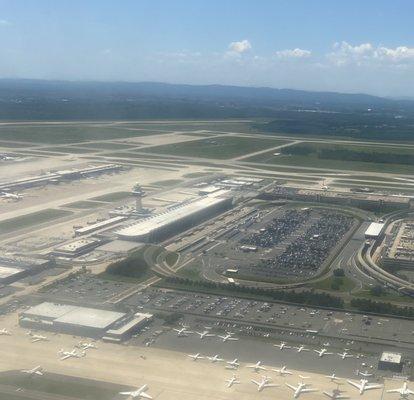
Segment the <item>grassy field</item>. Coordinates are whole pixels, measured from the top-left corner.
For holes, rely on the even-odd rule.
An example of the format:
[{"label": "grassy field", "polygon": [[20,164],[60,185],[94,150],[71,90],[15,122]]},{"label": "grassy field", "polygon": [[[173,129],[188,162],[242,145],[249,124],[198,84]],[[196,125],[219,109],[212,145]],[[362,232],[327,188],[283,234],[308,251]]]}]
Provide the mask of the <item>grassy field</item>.
[{"label": "grassy field", "polygon": [[[47,393],[48,395],[65,396],[68,398],[87,400],[110,400],[114,398],[120,390],[125,390],[125,386],[83,379],[79,379],[63,376],[47,373],[43,376],[39,378],[34,378],[30,376],[16,372],[11,371],[9,372],[3,372],[0,376],[0,384],[7,385],[16,389],[23,388],[29,392],[33,390],[36,394]],[[16,392],[14,396],[0,394],[0,399],[26,399],[41,398],[32,396],[28,393],[25,395],[24,391],[21,393]]]},{"label": "grassy field", "polygon": [[41,211],[21,216],[14,218],[4,220],[0,222],[0,234],[10,233],[20,229],[22,229],[41,224],[50,221],[72,214],[72,212],[64,210],[52,209],[47,209]]},{"label": "grassy field", "polygon": [[131,196],[130,192],[119,191],[121,192],[115,192],[95,197],[88,200],[90,200],[94,201],[109,202],[113,202],[122,200],[127,198]]},{"label": "grassy field", "polygon": [[[329,277],[309,285],[310,287],[326,291],[341,292],[348,292],[354,288],[356,284],[352,280],[345,276],[336,278],[332,276]],[[333,288],[335,282],[339,283],[338,284],[338,288]]]},{"label": "grassy field", "polygon": [[171,155],[194,157],[220,159],[228,159],[263,150],[288,143],[287,141],[278,139],[266,138],[253,138],[229,136],[191,141],[174,144],[164,145],[141,149],[142,152],[167,154]]},{"label": "grassy field", "polygon": [[180,179],[170,179],[168,180],[164,180],[153,182],[152,185],[155,186],[163,187],[167,187],[179,184],[179,183],[184,182]]},{"label": "grassy field", "polygon": [[69,153],[67,154],[76,153],[74,154],[80,153],[78,154],[87,153],[91,153],[95,152],[95,150],[87,148],[76,147],[72,146],[63,146],[59,147],[55,146],[56,147],[50,147],[42,148],[43,151],[57,152],[60,153]]},{"label": "grassy field", "polygon": [[64,204],[63,207],[78,209],[89,209],[101,206],[104,205],[100,202],[90,201],[78,201],[72,203]]},{"label": "grassy field", "polygon": [[[361,171],[372,172],[395,173],[403,173],[410,174],[414,172],[414,165],[396,164],[377,162],[349,161],[319,158],[316,151],[324,149],[343,149],[357,151],[355,152],[366,151],[381,154],[389,153],[393,154],[412,155],[414,158],[414,149],[409,149],[401,147],[367,146],[347,144],[348,145],[339,145],[319,143],[305,144],[315,150],[315,153],[311,153],[307,155],[285,154],[281,154],[277,156],[273,155],[274,151],[261,154],[246,159],[243,161],[267,164],[293,165],[297,167],[301,166],[306,167],[325,169],[331,169],[343,171]],[[301,146],[304,144],[298,144],[291,147]]]},{"label": "grassy field", "polygon": [[150,135],[155,133],[151,130],[147,131],[132,130],[120,127],[109,126],[99,126],[86,124],[78,125],[58,125],[54,126],[48,125],[22,125],[4,126],[0,127],[0,136],[1,140],[20,141],[35,143],[65,144],[95,140],[102,140],[117,139]]}]

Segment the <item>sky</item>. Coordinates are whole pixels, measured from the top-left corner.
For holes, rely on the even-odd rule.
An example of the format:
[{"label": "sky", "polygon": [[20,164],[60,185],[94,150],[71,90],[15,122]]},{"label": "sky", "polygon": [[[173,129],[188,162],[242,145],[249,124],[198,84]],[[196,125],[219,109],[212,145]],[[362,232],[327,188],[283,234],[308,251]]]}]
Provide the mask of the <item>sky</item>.
[{"label": "sky", "polygon": [[113,81],[151,81],[193,84],[217,84],[301,89],[308,90],[367,93],[384,96],[401,97],[414,97],[414,0],[104,0],[0,0],[0,78],[21,78]]}]

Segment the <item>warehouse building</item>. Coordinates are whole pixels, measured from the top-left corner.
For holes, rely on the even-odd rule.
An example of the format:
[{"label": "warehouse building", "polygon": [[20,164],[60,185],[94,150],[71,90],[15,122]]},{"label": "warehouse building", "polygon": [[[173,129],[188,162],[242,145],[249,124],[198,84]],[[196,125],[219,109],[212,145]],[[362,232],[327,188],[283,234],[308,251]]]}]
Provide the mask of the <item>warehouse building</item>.
[{"label": "warehouse building", "polygon": [[401,372],[403,368],[402,356],[400,353],[384,352],[383,352],[380,358],[378,365],[378,369],[381,370],[387,370],[395,372]]},{"label": "warehouse building", "polygon": [[45,330],[67,334],[95,338],[100,338],[106,335],[108,332],[119,341],[127,339],[135,332],[139,330],[151,320],[152,314],[141,314],[129,315],[121,312],[69,305],[45,302],[28,309],[19,314],[19,324],[24,328]]},{"label": "warehouse building", "polygon": [[6,284],[14,282],[28,276],[34,275],[52,266],[53,262],[47,259],[35,259],[24,257],[17,257],[13,258],[7,257],[0,257],[0,284]]},{"label": "warehouse building", "polygon": [[196,225],[201,222],[230,208],[232,204],[232,198],[228,197],[206,197],[208,196],[192,201],[188,201],[169,208],[167,211],[141,220],[117,231],[116,233],[120,239],[144,242],[158,242],[191,227]]},{"label": "warehouse building", "polygon": [[378,223],[372,222],[374,223],[371,223],[365,232],[365,238],[368,239],[375,239],[379,238],[382,232],[384,227],[384,223]]}]

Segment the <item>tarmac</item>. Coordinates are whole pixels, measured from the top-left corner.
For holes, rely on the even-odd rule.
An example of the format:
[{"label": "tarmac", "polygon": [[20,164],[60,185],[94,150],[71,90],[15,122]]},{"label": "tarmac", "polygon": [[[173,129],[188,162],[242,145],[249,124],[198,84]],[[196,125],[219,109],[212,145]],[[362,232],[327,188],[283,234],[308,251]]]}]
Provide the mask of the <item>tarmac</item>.
[{"label": "tarmac", "polygon": [[[296,385],[303,379],[299,375],[309,376],[304,380],[319,392],[303,394],[299,397],[311,400],[324,398],[322,391],[331,391],[337,388],[337,384],[332,383],[322,374],[300,369],[292,370],[293,376],[281,377],[274,372],[265,371],[279,387],[266,388],[260,393],[250,379],[260,380],[262,376],[245,367],[244,362],[237,371],[226,370],[223,363],[212,363],[205,360],[193,361],[183,352],[151,347],[137,347],[97,342],[98,349],[89,350],[84,358],[60,361],[56,353],[62,348],[70,350],[81,338],[66,335],[46,333],[50,341],[32,343],[24,330],[17,325],[16,314],[1,318],[1,327],[10,330],[13,336],[0,336],[0,371],[26,369],[41,365],[49,372],[131,386],[133,388],[147,384],[149,388],[147,393],[157,400],[186,400],[237,399],[241,400],[254,399],[283,399],[292,398],[293,393],[284,383]],[[393,394],[387,394],[381,389],[367,392],[363,395],[365,399],[391,399],[398,397]],[[359,397],[358,391],[342,380],[339,387],[351,398]],[[241,383],[227,389],[225,381],[235,372]],[[386,388],[396,388],[402,385],[402,381],[386,381]],[[279,362],[272,365],[264,364],[269,368],[280,368]]]}]

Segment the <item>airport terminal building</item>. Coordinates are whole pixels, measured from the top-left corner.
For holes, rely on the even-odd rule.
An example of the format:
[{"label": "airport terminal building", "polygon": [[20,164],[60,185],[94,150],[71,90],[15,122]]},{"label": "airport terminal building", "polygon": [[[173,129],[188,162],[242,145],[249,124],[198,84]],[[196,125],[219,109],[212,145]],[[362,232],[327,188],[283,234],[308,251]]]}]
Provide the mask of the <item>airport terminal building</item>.
[{"label": "airport terminal building", "polygon": [[194,201],[188,201],[172,207],[168,210],[164,212],[141,220],[121,229],[116,232],[120,239],[144,242],[157,242],[167,238],[172,235],[196,225],[201,222],[230,208],[232,204],[232,197],[203,197]]},{"label": "airport terminal building", "polygon": [[95,338],[100,338],[104,337],[111,341],[118,342],[128,339],[131,335],[145,326],[152,319],[152,315],[139,313],[130,315],[125,313],[114,311],[47,302],[45,302],[28,309],[19,314],[19,324],[23,327],[31,329],[35,329],[46,330],[66,334]]}]

